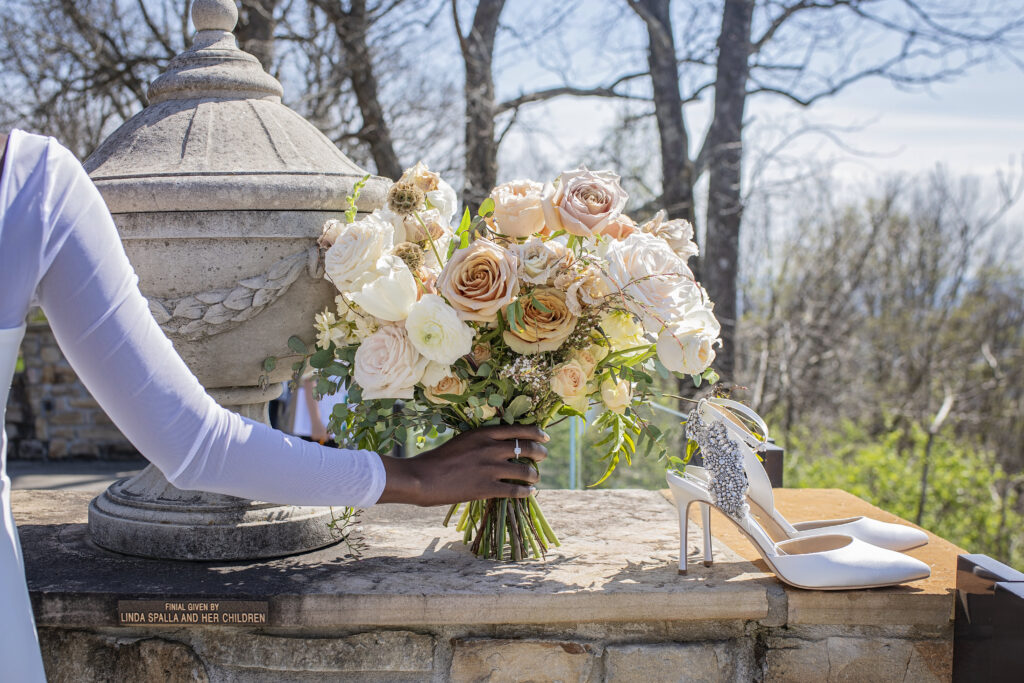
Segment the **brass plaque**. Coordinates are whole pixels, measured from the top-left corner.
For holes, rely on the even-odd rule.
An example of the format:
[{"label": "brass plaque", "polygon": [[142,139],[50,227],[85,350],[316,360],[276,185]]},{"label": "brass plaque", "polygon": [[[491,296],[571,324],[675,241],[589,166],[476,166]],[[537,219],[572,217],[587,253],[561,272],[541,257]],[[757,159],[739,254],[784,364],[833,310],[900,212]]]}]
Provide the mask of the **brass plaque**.
[{"label": "brass plaque", "polygon": [[216,625],[239,626],[266,625],[268,621],[268,601],[207,600],[180,598],[171,598],[163,600],[118,600],[118,623],[123,626],[136,625],[176,625],[211,626]]}]

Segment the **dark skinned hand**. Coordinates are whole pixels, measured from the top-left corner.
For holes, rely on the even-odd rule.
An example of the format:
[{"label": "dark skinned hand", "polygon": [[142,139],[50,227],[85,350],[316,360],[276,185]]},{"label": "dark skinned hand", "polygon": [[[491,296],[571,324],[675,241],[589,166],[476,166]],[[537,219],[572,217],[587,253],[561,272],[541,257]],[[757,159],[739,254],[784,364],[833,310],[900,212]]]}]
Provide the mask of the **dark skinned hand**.
[{"label": "dark skinned hand", "polygon": [[538,463],[548,456],[543,444],[550,438],[537,427],[525,425],[504,425],[479,428],[456,436],[441,446],[412,458],[401,459],[382,456],[387,476],[386,486],[378,503],[406,503],[424,506],[443,505],[488,498],[525,498],[533,492],[533,486],[540,478],[535,466],[528,463],[514,462],[516,438],[522,451],[520,457]]}]

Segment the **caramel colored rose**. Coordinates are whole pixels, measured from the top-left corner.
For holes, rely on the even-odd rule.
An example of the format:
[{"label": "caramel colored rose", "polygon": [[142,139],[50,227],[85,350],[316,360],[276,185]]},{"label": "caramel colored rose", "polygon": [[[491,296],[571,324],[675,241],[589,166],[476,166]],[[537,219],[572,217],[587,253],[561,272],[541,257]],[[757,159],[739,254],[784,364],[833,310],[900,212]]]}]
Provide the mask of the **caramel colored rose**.
[{"label": "caramel colored rose", "polygon": [[448,375],[435,385],[425,388],[424,391],[425,398],[432,403],[442,405],[450,405],[451,401],[442,397],[442,395],[454,395],[458,396],[464,394],[468,388],[468,382],[453,375]]},{"label": "caramel colored rose", "polygon": [[513,326],[503,333],[504,340],[513,351],[522,354],[534,354],[558,349],[575,328],[578,319],[570,311],[566,303],[566,295],[557,289],[546,287],[534,289],[531,296],[522,297],[523,311],[522,327]]},{"label": "caramel colored rose", "polygon": [[518,260],[514,253],[492,242],[485,240],[478,240],[467,248],[456,250],[442,271],[436,285],[437,290],[445,297],[463,320],[489,322],[496,320],[498,311],[512,301],[519,292],[519,283],[516,276]]}]

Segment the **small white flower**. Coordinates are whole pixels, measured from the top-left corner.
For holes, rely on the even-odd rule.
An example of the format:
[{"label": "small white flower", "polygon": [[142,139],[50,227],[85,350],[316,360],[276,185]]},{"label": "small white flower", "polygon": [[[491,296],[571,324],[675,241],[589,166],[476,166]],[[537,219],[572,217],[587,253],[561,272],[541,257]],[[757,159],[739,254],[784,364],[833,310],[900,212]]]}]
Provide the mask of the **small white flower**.
[{"label": "small white flower", "polygon": [[664,329],[659,336],[657,344],[658,358],[668,370],[689,375],[699,375],[705,371],[715,359],[715,349],[716,337],[699,327],[677,327]]},{"label": "small white flower", "polygon": [[474,334],[473,329],[459,318],[458,313],[439,296],[432,294],[426,294],[410,308],[405,327],[413,344],[422,355],[435,362],[450,366],[461,357],[471,352]]},{"label": "small white flower", "polygon": [[621,379],[616,381],[607,376],[601,383],[601,397],[604,404],[608,409],[621,415],[632,400],[632,388],[631,383],[627,380]]},{"label": "small white flower", "polygon": [[383,320],[394,322],[404,320],[416,301],[418,290],[415,279],[408,267],[401,259],[393,255],[386,255],[379,260],[377,269],[367,274],[364,279],[369,281],[350,295],[353,301],[370,314]]}]

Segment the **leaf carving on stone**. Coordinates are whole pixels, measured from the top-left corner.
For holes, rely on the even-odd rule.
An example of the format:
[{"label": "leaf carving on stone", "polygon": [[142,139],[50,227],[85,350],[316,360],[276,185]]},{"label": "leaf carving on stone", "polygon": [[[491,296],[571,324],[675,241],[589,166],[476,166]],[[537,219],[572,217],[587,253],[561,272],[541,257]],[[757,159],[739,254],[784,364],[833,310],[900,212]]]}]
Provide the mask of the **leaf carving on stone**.
[{"label": "leaf carving on stone", "polygon": [[182,297],[166,298],[153,297],[149,299],[150,310],[160,326],[172,338],[193,341],[225,332],[252,318],[281,297],[298,278],[319,256],[317,247],[312,247],[285,257],[270,266],[266,272],[239,280],[235,286],[211,289]]}]

